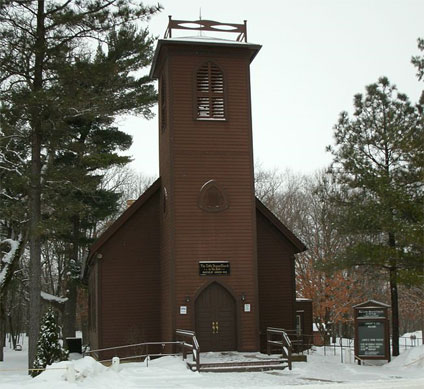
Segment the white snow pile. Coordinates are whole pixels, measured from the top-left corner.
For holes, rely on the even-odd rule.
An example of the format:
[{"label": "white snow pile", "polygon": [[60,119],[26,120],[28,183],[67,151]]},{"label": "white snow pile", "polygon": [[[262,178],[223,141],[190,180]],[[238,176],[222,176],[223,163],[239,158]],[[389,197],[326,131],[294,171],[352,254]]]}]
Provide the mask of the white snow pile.
[{"label": "white snow pile", "polygon": [[422,335],[423,337],[422,331],[416,331],[414,332],[406,333],[402,335],[400,339],[400,343],[401,345],[416,346],[422,343]]},{"label": "white snow pile", "polygon": [[103,373],[108,369],[106,367],[91,357],[88,356],[78,360],[58,362],[48,366],[44,372],[34,378],[34,381],[53,382],[68,381],[70,382],[81,381],[88,377],[93,378],[98,375]]},{"label": "white snow pile", "polygon": [[198,373],[194,373],[187,369],[181,357],[167,356],[147,362],[149,367],[146,366],[146,362],[142,363],[129,363],[119,364],[119,362],[109,367],[104,366],[91,357],[87,356],[78,360],[57,362],[51,365],[42,373],[33,379],[31,383],[35,388],[47,388],[60,386],[75,385],[86,388],[125,387],[137,387],[137,381],[153,385],[159,382],[172,382],[172,380],[177,380],[185,382],[190,381],[198,376]]},{"label": "white snow pile", "polygon": [[424,345],[420,345],[422,346],[413,347],[396,357],[389,363],[383,366],[385,368],[402,368],[407,369],[420,368],[424,370]]},{"label": "white snow pile", "polygon": [[[291,371],[287,369],[280,371],[237,373],[196,373],[186,368],[186,364],[180,356],[165,356],[151,361],[126,363],[106,367],[92,358],[88,357],[55,363],[47,367],[47,370],[34,379],[27,375],[27,341],[23,345],[23,351],[15,351],[9,347],[5,346],[5,361],[0,363],[0,389],[26,388],[33,389],[77,389],[164,388],[239,389],[268,389],[295,388],[320,389],[329,388],[356,389],[360,388],[387,389],[424,389],[424,346],[401,348],[401,355],[381,366],[368,361],[362,365],[354,364],[347,359],[345,353],[341,354],[339,349],[318,347],[309,353],[307,363],[294,363]],[[201,359],[204,363],[218,361],[230,362],[234,360],[260,360],[268,357],[259,353],[247,353],[227,352],[225,353],[201,353]]]}]

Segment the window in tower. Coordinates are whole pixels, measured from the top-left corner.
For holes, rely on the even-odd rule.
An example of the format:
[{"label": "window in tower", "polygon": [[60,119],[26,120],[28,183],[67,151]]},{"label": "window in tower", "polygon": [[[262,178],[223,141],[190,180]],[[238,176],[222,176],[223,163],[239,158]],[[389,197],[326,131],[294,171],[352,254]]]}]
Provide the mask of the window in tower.
[{"label": "window in tower", "polygon": [[224,77],[223,73],[218,66],[211,62],[207,62],[198,69],[196,76],[197,105],[196,114],[197,119],[206,119],[225,120],[224,82]]}]

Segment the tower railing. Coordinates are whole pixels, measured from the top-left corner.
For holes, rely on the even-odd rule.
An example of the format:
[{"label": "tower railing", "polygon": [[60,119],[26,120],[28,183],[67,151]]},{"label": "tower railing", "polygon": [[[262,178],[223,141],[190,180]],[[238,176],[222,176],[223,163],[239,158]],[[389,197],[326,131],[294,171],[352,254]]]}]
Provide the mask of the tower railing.
[{"label": "tower railing", "polygon": [[202,20],[202,19],[193,21],[179,20],[173,20],[171,15],[169,18],[169,23],[164,35],[164,39],[172,38],[172,30],[186,30],[207,31],[211,31],[225,33],[238,33],[236,40],[238,42],[247,42],[247,22],[245,19],[243,24],[229,23],[223,23],[211,20]]}]

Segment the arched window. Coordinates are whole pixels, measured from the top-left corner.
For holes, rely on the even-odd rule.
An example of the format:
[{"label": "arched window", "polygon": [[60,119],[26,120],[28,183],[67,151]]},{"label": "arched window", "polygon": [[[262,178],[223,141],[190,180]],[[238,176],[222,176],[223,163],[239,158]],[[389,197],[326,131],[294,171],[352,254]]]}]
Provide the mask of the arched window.
[{"label": "arched window", "polygon": [[214,180],[210,180],[204,184],[200,190],[199,203],[199,207],[205,211],[210,212],[218,212],[227,209],[229,205],[227,197],[225,192],[218,183]]},{"label": "arched window", "polygon": [[224,88],[224,77],[223,73],[218,66],[211,62],[207,62],[198,69],[196,77],[197,107],[196,115],[198,119],[212,119],[225,120]]}]

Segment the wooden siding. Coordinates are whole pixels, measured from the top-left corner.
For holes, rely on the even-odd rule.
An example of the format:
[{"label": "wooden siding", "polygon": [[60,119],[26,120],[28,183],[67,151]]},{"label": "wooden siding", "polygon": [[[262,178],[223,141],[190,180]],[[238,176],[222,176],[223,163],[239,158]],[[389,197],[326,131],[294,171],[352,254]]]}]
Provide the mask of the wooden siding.
[{"label": "wooden siding", "polygon": [[296,300],[296,311],[302,311],[303,313],[303,323],[302,333],[309,336],[312,336],[313,332],[313,317],[312,304],[312,300]]},{"label": "wooden siding", "polygon": [[[164,296],[174,296],[170,312],[163,306],[164,317],[163,324],[172,323],[172,329],[179,328],[194,329],[194,295],[214,278],[233,291],[234,297],[238,302],[243,292],[247,297],[247,302],[251,304],[251,313],[239,312],[238,331],[240,350],[258,350],[258,327],[255,203],[253,181],[253,163],[250,100],[250,82],[249,67],[251,51],[242,49],[228,49],[223,47],[206,50],[200,47],[172,47],[172,41],[167,48],[166,62],[162,63],[161,77],[165,72],[168,88],[168,98],[165,102],[169,108],[169,126],[160,137],[160,171],[162,183],[167,186],[170,206],[169,213],[165,216],[162,236],[168,240],[163,242],[162,280],[170,279],[168,284],[172,291],[162,291]],[[226,116],[224,121],[210,120],[196,120],[195,102],[196,70],[210,59],[223,71],[225,83]],[[210,213],[199,208],[198,204],[201,187],[211,179],[216,180],[225,192],[229,203],[229,208],[222,212]],[[198,261],[226,260],[230,262],[232,275],[219,277],[199,276]],[[179,315],[179,308],[182,304],[189,307],[186,315]],[[174,322],[166,319],[173,315]],[[191,302],[186,302],[187,296]]]},{"label": "wooden siding", "polygon": [[[160,220],[161,232],[160,236],[161,242],[160,249],[161,307],[161,338],[165,341],[172,341],[175,337],[175,327],[174,286],[174,259],[173,255],[174,233],[174,229],[172,228],[174,215],[174,201],[172,175],[172,153],[171,142],[172,124],[169,118],[173,109],[170,105],[170,100],[169,98],[171,87],[170,88],[171,76],[168,71],[168,62],[166,59],[162,65],[160,81],[165,81],[166,85],[165,94],[166,92],[165,100],[160,97],[160,101],[164,101],[167,107],[167,126],[159,132],[159,170],[162,184],[161,188],[162,196],[166,188],[167,195],[166,206],[166,212],[164,212],[163,197],[161,203]],[[164,91],[160,87],[159,91]]]},{"label": "wooden siding", "polygon": [[267,326],[283,328],[289,330],[295,330],[295,295],[294,272],[294,258],[295,248],[261,212],[257,211],[256,217],[257,223],[258,267],[260,319],[261,349],[264,353],[266,349],[266,330]]},{"label": "wooden siding", "polygon": [[101,294],[101,309],[99,313],[101,348],[110,347],[146,341],[160,341],[160,310],[159,241],[160,237],[159,218],[159,206],[160,192],[156,191],[139,210],[129,218],[101,248],[103,258],[99,260],[100,269],[99,278]]},{"label": "wooden siding", "polygon": [[[195,329],[196,299],[213,281],[221,285],[234,300],[237,338],[230,346],[242,351],[255,351],[259,349],[259,334],[269,326],[295,329],[295,305],[294,254],[305,249],[304,245],[255,198],[254,190],[249,63],[260,48],[255,45],[246,46],[204,45],[200,42],[186,43],[165,40],[159,42],[152,73],[159,78],[160,103],[159,112],[166,126],[159,128],[159,165],[160,177],[143,196],[112,225],[93,246],[90,252],[89,293],[95,293],[97,324],[90,331],[90,346],[102,348],[145,341],[169,341],[175,339],[175,328]],[[217,65],[224,76],[225,120],[197,120],[196,73],[200,66],[210,61]],[[215,212],[199,207],[201,189],[209,180],[214,180],[225,198],[225,207]],[[231,275],[215,276],[199,276],[199,261],[229,261]],[[187,314],[180,314],[180,306],[187,306]],[[244,303],[250,304],[250,312],[244,312]],[[105,358],[113,355],[101,355]]]},{"label": "wooden siding", "polygon": [[98,319],[98,301],[99,297],[98,288],[98,265],[95,261],[90,270],[89,277],[89,285],[88,289],[89,301],[88,307],[89,311],[88,317],[89,319],[88,332],[89,342],[91,349],[97,349],[99,345]]},{"label": "wooden siding", "polygon": [[[255,200],[254,189],[249,63],[259,48],[214,46],[204,47],[201,43],[183,44],[170,41],[162,41],[159,55],[155,54],[155,74],[159,79],[160,102],[167,108],[160,113],[166,116],[166,128],[159,128],[159,149],[160,179],[135,203],[137,207],[124,214],[93,247],[91,254],[99,279],[96,287],[98,294],[97,328],[90,333],[90,337],[99,338],[98,347],[107,347],[143,341],[169,341],[175,339],[175,328],[195,329],[196,299],[211,283],[216,282],[226,289],[235,302],[236,347],[241,351],[255,351],[259,349],[259,335],[268,326],[295,329],[295,305],[294,254],[304,250],[304,245],[259,202]],[[225,88],[225,120],[196,120],[196,72],[200,66],[212,60],[223,73]],[[199,207],[201,189],[209,180],[214,180],[225,197],[225,206],[220,212],[210,212]],[[229,261],[231,274],[220,276],[200,276],[199,261]],[[180,306],[187,306],[187,314],[180,314]],[[244,303],[250,304],[250,312],[244,312]],[[90,291],[95,283],[90,272]],[[103,254],[103,259],[97,259],[97,254]]]}]

